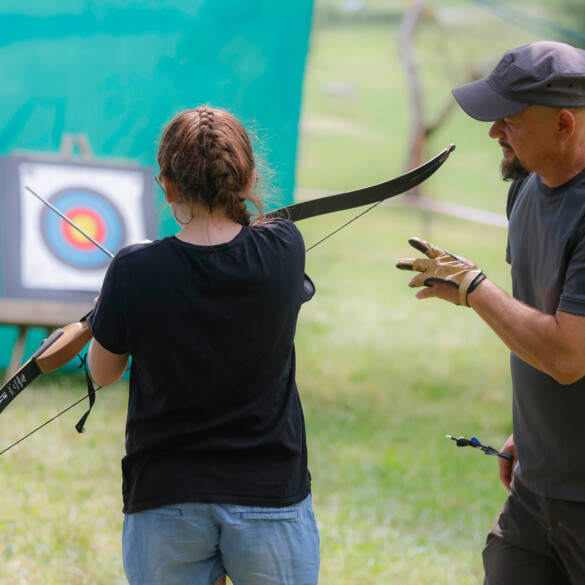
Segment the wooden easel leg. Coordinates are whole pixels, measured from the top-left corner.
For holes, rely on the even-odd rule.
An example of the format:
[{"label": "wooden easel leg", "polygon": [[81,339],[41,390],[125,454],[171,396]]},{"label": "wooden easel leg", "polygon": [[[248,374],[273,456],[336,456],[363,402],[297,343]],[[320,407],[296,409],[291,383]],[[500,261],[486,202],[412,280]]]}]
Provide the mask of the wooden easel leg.
[{"label": "wooden easel leg", "polygon": [[29,326],[19,325],[18,328],[19,329],[18,336],[13,348],[10,363],[6,373],[5,382],[9,380],[12,375],[16,372],[23,362],[25,348],[26,334]]}]

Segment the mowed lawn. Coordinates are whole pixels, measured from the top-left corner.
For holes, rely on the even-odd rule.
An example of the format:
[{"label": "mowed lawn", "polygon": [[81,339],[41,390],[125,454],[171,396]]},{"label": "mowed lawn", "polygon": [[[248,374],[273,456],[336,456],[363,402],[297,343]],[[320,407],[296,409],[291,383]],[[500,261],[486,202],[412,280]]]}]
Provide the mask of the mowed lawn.
[{"label": "mowed lawn", "polygon": [[[298,380],[306,415],[315,507],[321,531],[322,553],[322,584],[351,584],[378,579],[404,584],[477,583],[481,575],[480,552],[484,536],[506,495],[497,478],[497,461],[474,450],[457,448],[444,434],[475,435],[498,448],[511,430],[507,351],[471,310],[434,301],[417,301],[407,286],[409,275],[394,268],[395,261],[412,253],[406,239],[413,235],[423,235],[451,249],[464,251],[505,287],[508,274],[502,258],[506,231],[439,216],[433,217],[429,233],[421,234],[422,220],[417,211],[382,206],[307,253],[307,270],[317,285],[317,296],[303,308],[297,334]],[[29,584],[107,584],[124,582],[121,560],[121,506],[119,461],[123,452],[126,382],[100,391],[85,434],[79,436],[73,427],[87,406],[83,403],[0,457],[3,508],[0,517],[0,583],[8,585]],[[5,447],[85,393],[82,375],[47,375],[21,394],[4,412],[0,433],[0,447]],[[346,212],[300,224],[308,245],[339,225],[350,214]]]},{"label": "mowed lawn", "polygon": [[[506,494],[498,479],[497,460],[470,449],[459,449],[445,434],[475,436],[498,448],[511,431],[511,399],[507,350],[471,310],[435,301],[417,301],[407,283],[410,275],[393,267],[398,259],[415,254],[406,241],[416,234],[475,261],[499,286],[509,289],[508,269],[504,261],[505,229],[394,206],[379,207],[307,253],[307,271],[316,283],[318,295],[302,309],[297,336],[298,383],[306,414],[314,503],[321,533],[322,585],[382,582],[410,585],[478,584],[481,580],[481,547]],[[0,457],[1,498],[0,525],[0,585],[108,585],[125,583],[121,558],[121,524],[120,459],[123,453],[127,382],[100,391],[85,434],[79,436],[73,428],[87,405],[80,405]],[[314,30],[308,66],[299,149],[298,187],[305,189],[345,190],[379,182],[403,172],[408,134],[408,95],[398,47],[397,23],[382,22],[375,24],[320,26]],[[427,20],[418,31],[416,45],[424,76],[425,111],[432,119],[449,97],[449,88],[467,80],[470,65],[531,39],[530,34],[501,22],[489,20],[458,22],[454,13],[448,20]],[[487,125],[474,122],[456,111],[430,139],[427,159],[453,141],[458,148],[423,191],[429,197],[503,213],[506,187],[497,177],[498,149],[487,137]],[[84,394],[86,384],[81,374],[43,376],[1,414],[0,451]],[[357,213],[352,210],[299,223],[309,247]]]}]

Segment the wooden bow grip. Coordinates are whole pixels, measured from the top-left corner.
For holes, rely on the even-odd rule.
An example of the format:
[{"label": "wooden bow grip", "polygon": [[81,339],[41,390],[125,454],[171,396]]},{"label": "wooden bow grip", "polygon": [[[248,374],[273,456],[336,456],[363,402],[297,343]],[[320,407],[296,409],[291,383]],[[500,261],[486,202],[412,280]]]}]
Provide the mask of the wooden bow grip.
[{"label": "wooden bow grip", "polygon": [[91,340],[92,336],[88,328],[87,321],[85,321],[69,324],[53,332],[42,344],[32,357],[36,362],[39,368],[42,373],[48,373],[54,371],[72,360],[84,347]]}]

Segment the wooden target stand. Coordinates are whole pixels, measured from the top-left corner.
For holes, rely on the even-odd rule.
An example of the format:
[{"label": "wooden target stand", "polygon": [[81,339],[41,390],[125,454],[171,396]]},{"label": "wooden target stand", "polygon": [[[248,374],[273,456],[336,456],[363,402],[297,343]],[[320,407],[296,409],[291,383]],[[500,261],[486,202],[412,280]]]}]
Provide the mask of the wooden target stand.
[{"label": "wooden target stand", "polygon": [[[41,328],[47,330],[47,337],[52,331],[70,323],[77,322],[90,311],[93,303],[49,301],[45,301],[26,299],[0,298],[0,325],[14,326],[18,328],[17,338],[12,349],[9,365],[5,374],[5,381],[9,379],[23,363],[27,334],[30,328]],[[87,137],[81,133],[76,135],[64,135],[59,153],[50,157],[61,161],[76,158],[85,160],[92,159],[92,152]],[[73,156],[77,150],[78,156]]]}]

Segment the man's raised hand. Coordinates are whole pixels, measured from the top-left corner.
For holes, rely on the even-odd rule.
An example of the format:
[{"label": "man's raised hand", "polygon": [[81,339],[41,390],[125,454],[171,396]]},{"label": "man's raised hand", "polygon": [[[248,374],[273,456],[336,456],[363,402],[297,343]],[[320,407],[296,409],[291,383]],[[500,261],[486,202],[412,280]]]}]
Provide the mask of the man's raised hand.
[{"label": "man's raised hand", "polygon": [[419,251],[425,254],[427,258],[409,258],[401,259],[396,265],[398,269],[416,271],[420,273],[412,277],[408,283],[410,287],[432,286],[433,282],[444,283],[454,286],[458,290],[457,304],[468,307],[467,297],[485,277],[481,269],[471,262],[463,258],[450,253],[431,244],[422,238],[415,237],[409,239],[409,243]]}]

